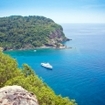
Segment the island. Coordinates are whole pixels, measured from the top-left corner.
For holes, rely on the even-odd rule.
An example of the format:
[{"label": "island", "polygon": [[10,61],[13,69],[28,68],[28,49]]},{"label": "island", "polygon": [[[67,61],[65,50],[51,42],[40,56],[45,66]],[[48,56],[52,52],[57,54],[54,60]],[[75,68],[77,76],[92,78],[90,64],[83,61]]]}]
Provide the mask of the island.
[{"label": "island", "polygon": [[4,49],[2,50],[22,50],[26,49],[43,48],[66,48],[66,46],[62,44],[62,43],[71,39],[66,38],[65,33],[64,35],[62,26],[56,23],[51,19],[41,16],[11,16],[7,17],[1,17],[0,20],[0,47]]}]

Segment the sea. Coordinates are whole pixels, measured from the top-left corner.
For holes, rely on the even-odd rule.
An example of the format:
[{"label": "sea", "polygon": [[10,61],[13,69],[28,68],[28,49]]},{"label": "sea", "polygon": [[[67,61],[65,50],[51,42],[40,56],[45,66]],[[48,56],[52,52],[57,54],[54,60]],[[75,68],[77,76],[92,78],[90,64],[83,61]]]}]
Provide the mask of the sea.
[{"label": "sea", "polygon": [[[32,67],[32,68],[38,76],[54,90],[56,94],[60,94],[64,97],[68,97],[71,99],[75,99],[78,104],[79,105],[105,105],[105,24],[61,24],[63,28],[63,30],[66,36],[73,40],[63,43],[67,46],[71,48],[63,49],[56,49],[48,48],[38,49],[19,51],[7,51],[4,53],[8,54],[17,60],[19,68],[20,67],[22,67],[22,64],[26,63]],[[51,70],[44,68],[40,65],[43,62],[49,62],[53,67],[53,69]]]}]

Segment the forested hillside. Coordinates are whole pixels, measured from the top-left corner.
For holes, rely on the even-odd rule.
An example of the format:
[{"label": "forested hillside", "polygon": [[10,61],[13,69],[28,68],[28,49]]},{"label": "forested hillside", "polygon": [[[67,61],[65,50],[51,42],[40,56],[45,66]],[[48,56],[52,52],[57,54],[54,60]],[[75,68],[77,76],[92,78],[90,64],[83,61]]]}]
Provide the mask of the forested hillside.
[{"label": "forested hillside", "polygon": [[63,31],[62,27],[54,22],[54,21],[48,18],[41,16],[30,16],[26,17],[18,16],[11,16],[9,17],[4,17],[0,18],[0,47],[2,47],[5,49],[3,50],[14,49],[29,49],[37,47],[46,46],[54,47],[58,47],[62,44],[60,43],[67,40],[67,39],[64,34]]},{"label": "forested hillside", "polygon": [[22,68],[18,68],[18,66],[17,61],[9,56],[4,54],[1,51],[0,53],[0,87],[2,87],[8,85],[17,85],[21,86],[30,92],[33,92],[37,97],[39,104],[40,105],[76,105],[75,101],[74,100],[70,100],[70,99],[66,97],[67,98],[64,98],[60,95],[56,95],[53,90],[38,77],[34,72],[27,64],[23,64],[23,67]]}]

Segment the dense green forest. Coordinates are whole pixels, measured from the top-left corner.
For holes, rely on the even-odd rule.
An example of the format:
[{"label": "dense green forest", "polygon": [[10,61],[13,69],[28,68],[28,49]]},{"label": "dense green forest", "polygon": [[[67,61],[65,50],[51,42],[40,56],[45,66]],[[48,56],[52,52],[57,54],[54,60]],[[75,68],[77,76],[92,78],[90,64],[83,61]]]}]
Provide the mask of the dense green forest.
[{"label": "dense green forest", "polygon": [[1,87],[9,85],[19,85],[21,86],[30,92],[33,92],[37,97],[39,104],[40,105],[78,105],[75,102],[75,100],[70,100],[70,99],[66,97],[64,98],[60,95],[56,95],[52,89],[38,77],[32,69],[27,64],[23,64],[23,67],[22,68],[18,68],[18,65],[16,60],[7,55],[2,52],[0,52],[0,87]]},{"label": "dense green forest", "polygon": [[48,18],[41,16],[28,16],[21,17],[23,16],[12,16],[8,17],[4,17],[0,18],[0,47],[2,47],[5,49],[3,50],[12,49],[26,49],[38,47],[43,46],[55,46],[62,42],[63,41],[67,40],[66,39],[65,35],[64,35],[62,27],[54,22],[54,21]]}]

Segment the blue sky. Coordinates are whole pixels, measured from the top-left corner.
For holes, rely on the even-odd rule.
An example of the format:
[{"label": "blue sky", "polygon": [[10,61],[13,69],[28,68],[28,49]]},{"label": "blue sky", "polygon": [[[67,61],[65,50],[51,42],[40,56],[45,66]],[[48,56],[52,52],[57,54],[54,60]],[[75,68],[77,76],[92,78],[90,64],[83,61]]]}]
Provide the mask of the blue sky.
[{"label": "blue sky", "polygon": [[53,19],[55,22],[60,23],[105,23],[105,0],[0,0],[0,17],[14,15],[20,15],[24,16],[35,15],[44,16]]}]

